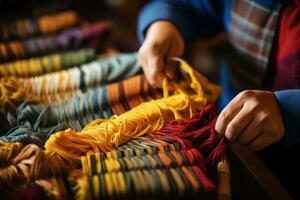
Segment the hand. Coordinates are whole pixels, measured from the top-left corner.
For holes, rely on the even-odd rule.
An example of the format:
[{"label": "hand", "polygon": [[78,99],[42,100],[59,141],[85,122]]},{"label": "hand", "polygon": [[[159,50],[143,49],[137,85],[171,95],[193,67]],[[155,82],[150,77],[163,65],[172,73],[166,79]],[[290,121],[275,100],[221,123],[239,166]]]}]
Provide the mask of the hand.
[{"label": "hand", "polygon": [[156,87],[161,87],[162,81],[166,76],[169,79],[174,79],[175,67],[167,63],[168,58],[174,57],[178,57],[182,56],[184,49],[184,43],[182,38],[179,32],[175,26],[171,23],[166,21],[157,21],[150,26],[146,34],[146,38],[144,42],[139,51],[139,56],[140,64],[144,71],[145,75],[147,79],[150,84]]},{"label": "hand", "polygon": [[280,140],[284,134],[284,127],[279,108],[274,93],[267,91],[247,90],[238,94],[223,110],[218,117],[215,128],[217,132],[224,135],[230,141],[234,142],[236,141],[242,144],[249,145],[251,149],[258,151]]}]

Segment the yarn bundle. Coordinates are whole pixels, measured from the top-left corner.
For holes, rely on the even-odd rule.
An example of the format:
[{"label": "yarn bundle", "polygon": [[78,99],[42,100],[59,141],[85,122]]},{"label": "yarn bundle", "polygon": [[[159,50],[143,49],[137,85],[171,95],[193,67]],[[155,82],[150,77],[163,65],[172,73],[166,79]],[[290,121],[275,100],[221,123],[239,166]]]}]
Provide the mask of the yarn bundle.
[{"label": "yarn bundle", "polygon": [[[101,21],[93,23],[86,22],[73,10],[7,23],[0,26],[0,191],[2,199],[126,199],[130,199],[215,198],[230,199],[230,171],[226,156],[226,140],[217,134],[214,128],[217,115],[213,104],[218,100],[221,92],[220,87],[212,83],[181,59],[173,59],[180,64],[180,69],[186,76],[176,83],[168,83],[168,79],[163,81],[162,89],[153,88],[141,73],[137,53],[118,53],[112,56],[109,52],[111,44],[112,23],[108,21]],[[174,88],[170,89],[167,84],[173,84]]]}]

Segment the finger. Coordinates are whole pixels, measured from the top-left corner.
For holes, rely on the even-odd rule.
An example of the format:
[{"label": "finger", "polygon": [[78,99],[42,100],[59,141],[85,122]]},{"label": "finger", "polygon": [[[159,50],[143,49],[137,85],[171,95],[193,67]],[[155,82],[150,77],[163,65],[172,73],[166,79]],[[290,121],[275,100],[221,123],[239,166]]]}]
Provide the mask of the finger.
[{"label": "finger", "polygon": [[226,128],[225,135],[226,138],[230,141],[236,141],[236,140],[238,136],[250,123],[253,118],[253,113],[248,107],[244,106],[243,106],[241,110],[236,114],[228,124]]},{"label": "finger", "polygon": [[237,97],[235,97],[222,111],[219,115],[217,119],[216,126],[215,124],[215,129],[219,134],[224,135],[225,135],[226,128],[228,124],[234,117],[242,108],[243,104],[238,101],[237,102]]},{"label": "finger", "polygon": [[149,61],[148,66],[148,70],[149,82],[153,85],[157,87],[161,87],[162,81],[166,76],[165,75],[163,70],[164,68],[164,62],[162,57],[158,56],[153,56]]},{"label": "finger", "polygon": [[256,151],[259,151],[271,144],[273,143],[273,141],[271,137],[270,137],[268,133],[264,132],[263,132],[257,136],[249,145],[250,148]]},{"label": "finger", "polygon": [[175,79],[175,73],[178,66],[178,63],[174,61],[170,60],[167,60],[166,63],[165,69],[164,71],[168,79],[173,80]]},{"label": "finger", "polygon": [[167,75],[168,79],[172,79],[171,80],[175,79],[175,73],[178,68],[178,62],[170,59],[174,57],[178,57],[182,56],[183,51],[182,53],[179,49],[180,48],[176,48],[174,45],[170,45],[170,47],[167,53],[166,60],[165,64],[166,64],[165,71],[166,77]]},{"label": "finger", "polygon": [[157,56],[156,53],[159,50],[155,50],[155,48],[149,48],[145,47],[140,50],[139,56],[140,60],[140,63],[143,69],[145,75],[148,82],[153,86],[157,84],[157,82],[160,82],[160,77],[161,75],[157,77],[155,75],[160,71],[163,66],[163,60],[159,58],[161,57],[159,56]]},{"label": "finger", "polygon": [[163,72],[164,64],[164,60],[163,60],[167,52],[167,45],[159,43],[153,43],[151,39],[147,38],[146,39],[143,45],[140,49],[139,51],[139,55],[140,63],[142,67],[146,77],[149,83],[154,86],[155,85],[160,85],[161,87],[161,80],[162,80],[164,76],[162,72]]},{"label": "finger", "polygon": [[251,122],[238,137],[238,139],[239,143],[244,144],[250,144],[262,131],[263,124],[265,121],[263,117],[261,116],[257,116],[252,119]]},{"label": "finger", "polygon": [[148,65],[149,73],[152,75],[154,75],[160,72],[163,72],[164,66],[164,61],[162,57],[160,56],[155,55],[151,57],[150,57],[148,61]]}]

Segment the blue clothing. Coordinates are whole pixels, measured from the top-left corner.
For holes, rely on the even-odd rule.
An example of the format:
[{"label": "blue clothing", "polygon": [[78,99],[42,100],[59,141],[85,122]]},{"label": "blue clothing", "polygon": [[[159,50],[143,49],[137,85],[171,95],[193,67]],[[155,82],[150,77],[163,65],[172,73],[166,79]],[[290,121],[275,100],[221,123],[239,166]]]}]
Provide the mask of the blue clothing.
[{"label": "blue clothing", "polygon": [[[145,6],[141,12],[138,21],[138,34],[141,41],[144,41],[144,35],[148,27],[154,22],[160,20],[170,21],[177,27],[184,39],[186,45],[200,37],[208,37],[221,31],[231,32],[230,36],[235,34],[239,37],[247,41],[250,35],[245,35],[242,30],[237,34],[232,30],[235,22],[231,22],[238,19],[245,27],[245,31],[248,27],[249,22],[243,22],[248,19],[239,19],[246,16],[240,16],[239,18],[235,18],[232,14],[233,7],[239,7],[234,4],[235,0],[162,0],[156,0]],[[292,146],[300,143],[300,89],[290,90],[276,91],[275,93],[282,115],[285,127],[285,136],[281,142],[285,146]],[[280,1],[278,0],[256,0],[252,1],[248,0],[241,0],[238,2],[247,3],[252,6],[254,1],[255,2],[252,10],[256,8],[259,12],[272,13],[270,16],[279,15]],[[242,52],[244,49],[238,46],[239,41],[234,38],[230,41],[236,44],[238,50]],[[272,37],[275,34],[270,34],[270,44],[265,44],[271,47],[272,42],[274,41]],[[275,31],[277,23],[273,23],[274,27],[269,29]],[[263,55],[267,55],[268,59],[270,58],[269,50]],[[252,14],[250,17],[254,18],[260,15]],[[246,49],[245,51],[249,55],[254,52],[248,53]],[[255,23],[256,19],[249,23]],[[261,55],[255,55],[255,59]],[[266,62],[265,64],[261,64],[261,66],[267,65]],[[245,42],[251,43],[250,40]],[[264,41],[263,37],[260,41]],[[256,42],[260,46],[260,42]],[[263,47],[264,51],[267,48]]]}]

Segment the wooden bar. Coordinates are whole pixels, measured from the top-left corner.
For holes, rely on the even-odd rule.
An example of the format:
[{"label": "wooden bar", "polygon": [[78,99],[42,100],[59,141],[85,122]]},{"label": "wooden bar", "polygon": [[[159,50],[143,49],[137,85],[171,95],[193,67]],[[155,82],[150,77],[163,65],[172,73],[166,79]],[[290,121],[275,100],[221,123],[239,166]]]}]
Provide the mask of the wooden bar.
[{"label": "wooden bar", "polygon": [[259,158],[252,150],[245,146],[237,144],[231,144],[227,154],[230,165],[232,198],[233,199],[245,199],[243,200],[252,199],[281,199],[288,200],[292,198]]}]

